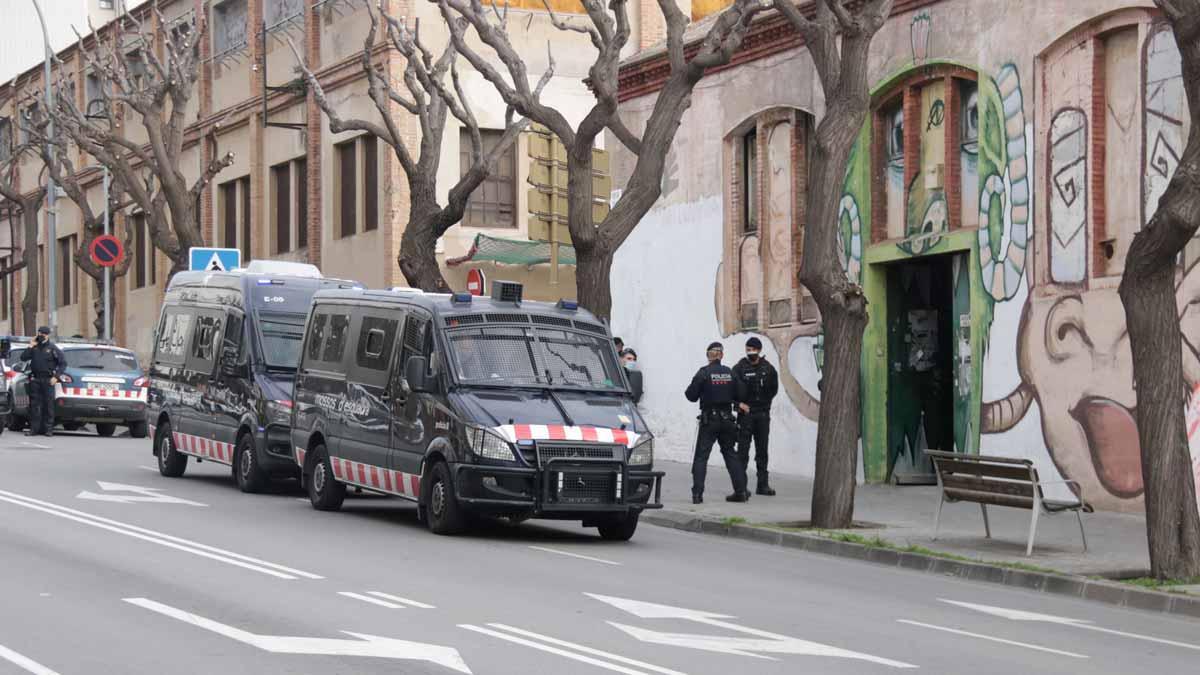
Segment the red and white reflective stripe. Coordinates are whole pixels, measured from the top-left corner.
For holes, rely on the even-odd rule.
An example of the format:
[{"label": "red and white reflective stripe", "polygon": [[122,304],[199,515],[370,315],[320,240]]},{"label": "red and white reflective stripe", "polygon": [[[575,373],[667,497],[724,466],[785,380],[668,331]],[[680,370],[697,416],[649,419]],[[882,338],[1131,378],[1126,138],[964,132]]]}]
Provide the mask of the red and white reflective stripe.
[{"label": "red and white reflective stripe", "polygon": [[232,460],[234,448],[233,444],[221,442],[193,435],[177,432],[173,432],[174,441],[176,450],[182,453],[225,464],[232,465]]},{"label": "red and white reflective stripe", "polygon": [[[413,500],[419,499],[420,490],[420,476],[335,457],[329,457],[335,478],[342,482],[364,487]],[[297,448],[297,453],[304,453],[301,449]]]},{"label": "red and white reflective stripe", "polygon": [[294,449],[296,463],[301,467],[303,467],[305,463],[306,453],[305,449],[297,446]]},{"label": "red and white reflective stripe", "polygon": [[105,398],[146,400],[148,390],[144,387],[137,390],[128,390],[82,387],[63,387],[60,383],[57,387],[56,396],[61,397]]},{"label": "red and white reflective stripe", "polygon": [[494,430],[510,442],[530,440],[578,441],[604,443],[618,443],[632,448],[640,435],[630,431],[601,427],[523,424],[497,426]]}]

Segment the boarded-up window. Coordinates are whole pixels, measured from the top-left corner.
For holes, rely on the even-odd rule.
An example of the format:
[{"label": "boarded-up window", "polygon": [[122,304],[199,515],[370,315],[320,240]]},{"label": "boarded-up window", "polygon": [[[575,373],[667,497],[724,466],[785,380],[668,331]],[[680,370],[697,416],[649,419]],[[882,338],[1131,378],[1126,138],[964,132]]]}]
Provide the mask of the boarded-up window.
[{"label": "boarded-up window", "polygon": [[219,210],[221,215],[220,224],[221,233],[219,239],[222,247],[229,248],[237,248],[237,181],[230,181],[220,185],[218,190]]},{"label": "boarded-up window", "polygon": [[76,267],[72,256],[76,248],[77,234],[59,239],[57,243],[57,266],[56,275],[58,280],[57,299],[57,307],[65,307],[74,304],[77,300],[74,282],[76,278],[74,271]]},{"label": "boarded-up window", "polygon": [[130,224],[134,232],[134,259],[133,264],[134,288],[143,288],[156,282],[155,275],[155,255],[147,221],[145,214],[136,214],[131,217]]},{"label": "boarded-up window", "polygon": [[291,249],[291,178],[290,163],[283,163],[272,168],[272,177],[274,189],[275,253],[288,253]]},{"label": "boarded-up window", "polygon": [[379,193],[378,186],[378,140],[373,136],[369,135],[361,138],[364,157],[364,178],[363,182],[364,196],[364,231],[372,231],[378,229],[378,213],[379,209],[378,198]]},{"label": "boarded-up window", "polygon": [[297,229],[296,244],[297,248],[306,248],[308,243],[308,212],[307,185],[308,177],[306,159],[299,159],[294,164],[294,172],[296,176],[296,194],[295,209],[297,220]]},{"label": "boarded-up window", "polygon": [[250,185],[250,177],[244,177],[238,181],[241,201],[241,239],[240,243],[242,266],[246,265],[251,260],[251,248],[252,216]]},{"label": "boarded-up window", "polygon": [[213,48],[214,56],[219,56],[236,50],[247,45],[247,0],[226,0],[214,7],[213,12],[214,23],[213,34]]},{"label": "boarded-up window", "polygon": [[1138,27],[1130,26],[1105,35],[1103,39],[1105,115],[1104,119],[1105,161],[1103,168],[1106,182],[1105,197],[1105,230],[1103,238],[1102,274],[1109,276],[1123,272],[1125,257],[1134,235],[1140,227],[1140,207],[1138,200],[1131,198],[1130,189],[1139,183],[1141,142],[1138,85],[1141,67],[1138,46]]},{"label": "boarded-up window", "polygon": [[[463,226],[476,227],[516,227],[515,194],[516,166],[515,147],[513,143],[497,159],[488,176],[470,196],[462,221]],[[469,133],[465,129],[460,132],[460,174],[465,175],[471,166],[471,141]],[[498,130],[480,130],[485,155],[493,151],[502,138],[502,132]]]},{"label": "boarded-up window", "polygon": [[357,231],[357,196],[356,141],[352,140],[336,145],[335,150],[337,157],[338,174],[336,178],[339,189],[338,224],[338,237],[345,237],[354,235]]},{"label": "boarded-up window", "polygon": [[11,258],[7,256],[0,258],[0,321],[5,321],[9,319],[10,313],[10,286],[9,282],[10,274],[8,270],[11,264]]},{"label": "boarded-up window", "polygon": [[743,137],[742,148],[741,179],[742,197],[743,201],[742,210],[743,232],[749,232],[758,231],[758,172],[757,133],[756,129],[750,131]]}]

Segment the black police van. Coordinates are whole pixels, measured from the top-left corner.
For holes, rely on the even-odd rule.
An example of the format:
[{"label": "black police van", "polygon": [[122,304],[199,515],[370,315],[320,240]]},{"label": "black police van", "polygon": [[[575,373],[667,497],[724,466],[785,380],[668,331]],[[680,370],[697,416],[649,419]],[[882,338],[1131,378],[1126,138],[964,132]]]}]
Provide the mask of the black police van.
[{"label": "black police van", "polygon": [[289,430],[292,402],[292,387],[311,298],[321,288],[354,288],[354,282],[322,278],[316,266],[276,261],[253,261],[247,268],[226,272],[183,271],[174,276],[166,292],[155,339],[154,355],[149,368],[147,419],[160,474],[174,478],[184,474],[189,456],[232,466],[237,485],[245,492],[261,491],[271,477],[294,477],[299,473],[291,457]]},{"label": "black police van", "polygon": [[314,296],[296,380],[292,428],[295,455],[313,507],[323,511],[340,509],[348,485],[417,502],[419,516],[435,534],[459,533],[475,515],[580,520],[607,539],[626,540],[633,535],[642,509],[661,508],[661,472],[653,471],[653,439],[635,407],[606,326],[573,302],[521,302],[521,285],[497,281],[491,299],[463,294],[427,294],[413,290],[322,290]]}]

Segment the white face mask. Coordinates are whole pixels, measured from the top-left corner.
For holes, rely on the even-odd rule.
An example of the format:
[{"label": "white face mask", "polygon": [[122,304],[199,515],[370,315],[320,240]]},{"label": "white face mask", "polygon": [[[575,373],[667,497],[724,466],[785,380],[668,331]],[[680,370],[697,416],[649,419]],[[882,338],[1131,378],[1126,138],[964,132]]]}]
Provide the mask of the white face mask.
[{"label": "white face mask", "polygon": [[636,369],[637,362],[634,360],[623,360],[623,366],[627,369],[633,370]]}]

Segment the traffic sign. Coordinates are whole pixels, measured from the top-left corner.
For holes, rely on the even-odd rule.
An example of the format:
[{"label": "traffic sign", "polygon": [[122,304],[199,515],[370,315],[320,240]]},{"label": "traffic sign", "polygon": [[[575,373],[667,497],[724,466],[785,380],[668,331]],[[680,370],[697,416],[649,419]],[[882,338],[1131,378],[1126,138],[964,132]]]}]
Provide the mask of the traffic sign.
[{"label": "traffic sign", "polygon": [[189,269],[193,271],[228,271],[241,267],[241,253],[239,249],[229,248],[191,247],[189,251]]},{"label": "traffic sign", "polygon": [[102,267],[111,267],[120,263],[124,256],[124,250],[122,242],[117,238],[111,235],[100,235],[95,238],[90,245],[89,250],[92,261]]},{"label": "traffic sign", "polygon": [[484,295],[486,288],[486,277],[483,271],[476,268],[468,271],[467,278],[467,290],[471,295],[480,296]]}]

